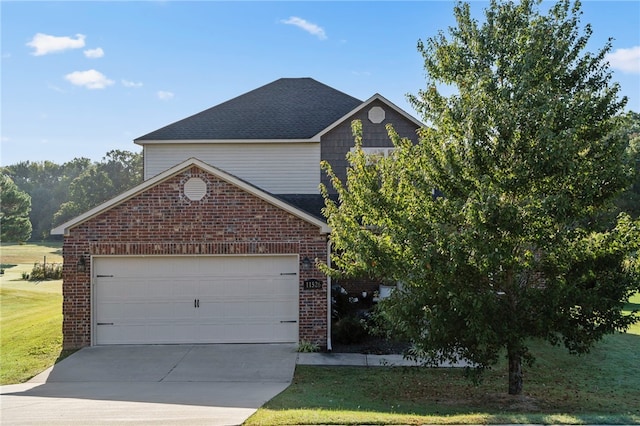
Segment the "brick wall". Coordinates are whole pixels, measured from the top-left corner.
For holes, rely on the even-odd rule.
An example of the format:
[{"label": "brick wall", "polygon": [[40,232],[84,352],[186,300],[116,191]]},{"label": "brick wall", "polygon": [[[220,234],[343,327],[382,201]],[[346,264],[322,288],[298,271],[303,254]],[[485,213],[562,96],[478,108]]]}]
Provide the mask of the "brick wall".
[{"label": "brick wall", "polygon": [[[64,240],[63,293],[63,344],[65,349],[84,347],[91,344],[91,274],[89,261],[84,272],[78,272],[78,262],[81,256],[89,260],[91,255],[168,255],[265,254],[299,254],[301,259],[306,258],[325,263],[327,235],[320,234],[318,227],[300,219],[265,201],[194,166],[179,174],[163,181],[93,218],[72,228]],[[299,315],[299,338],[326,346],[327,322],[326,278],[313,266],[307,270],[300,266]],[[207,191],[203,199],[194,202],[184,195],[183,186],[190,177],[201,177],[207,184]],[[311,278],[323,279],[324,285],[322,290],[303,290],[302,281]]]}]

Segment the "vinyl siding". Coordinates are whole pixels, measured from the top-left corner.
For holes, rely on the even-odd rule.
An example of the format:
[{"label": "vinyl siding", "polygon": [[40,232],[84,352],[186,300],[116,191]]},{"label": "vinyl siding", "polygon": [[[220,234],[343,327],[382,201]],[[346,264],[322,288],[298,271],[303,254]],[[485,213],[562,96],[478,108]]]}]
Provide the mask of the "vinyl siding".
[{"label": "vinyl siding", "polygon": [[320,180],[320,143],[243,143],[239,144],[213,143],[211,144],[165,144],[144,146],[145,180],[150,178],[192,157],[228,172],[268,192],[276,194],[308,194],[317,193]]},{"label": "vinyl siding", "polygon": [[[349,165],[345,155],[354,147],[354,140],[351,126],[351,122],[356,119],[361,121],[363,134],[363,146],[366,150],[370,148],[379,149],[393,149],[393,144],[389,138],[385,125],[392,124],[396,132],[402,137],[406,137],[416,142],[418,141],[416,130],[419,126],[380,100],[376,100],[343,121],[338,125],[322,136],[322,160],[327,161],[332,167],[337,176],[343,183],[346,179],[347,169]],[[380,123],[372,123],[368,117],[368,113],[375,105],[385,110],[385,119]],[[321,176],[322,182],[327,188],[330,194],[336,193],[327,175],[323,173]]]}]

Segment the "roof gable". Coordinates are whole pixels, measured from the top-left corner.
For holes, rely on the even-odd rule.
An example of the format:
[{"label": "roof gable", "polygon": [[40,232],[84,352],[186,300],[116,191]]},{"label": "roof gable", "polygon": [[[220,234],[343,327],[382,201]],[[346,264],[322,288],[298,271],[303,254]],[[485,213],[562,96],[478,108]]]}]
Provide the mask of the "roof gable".
[{"label": "roof gable", "polygon": [[282,78],[273,82],[143,136],[136,139],[136,143],[143,144],[147,141],[178,140],[266,140],[309,139],[361,104],[362,101],[310,78]]},{"label": "roof gable", "polygon": [[352,110],[347,112],[346,114],[324,128],[318,134],[314,135],[313,139],[320,140],[321,137],[344,122],[357,113],[370,105],[375,101],[379,101],[396,111],[405,118],[416,125],[416,128],[421,128],[426,126],[417,119],[409,114],[381,95],[376,93],[376,94],[358,105]]},{"label": "roof gable", "polygon": [[50,234],[59,235],[68,235],[70,229],[87,221],[113,208],[138,195],[150,188],[168,179],[181,173],[192,166],[196,166],[204,171],[217,177],[299,218],[319,228],[320,233],[330,233],[329,227],[326,222],[299,208],[256,187],[245,181],[197,159],[191,158],[165,171],[116,197],[101,204],[81,215],[52,229]]}]

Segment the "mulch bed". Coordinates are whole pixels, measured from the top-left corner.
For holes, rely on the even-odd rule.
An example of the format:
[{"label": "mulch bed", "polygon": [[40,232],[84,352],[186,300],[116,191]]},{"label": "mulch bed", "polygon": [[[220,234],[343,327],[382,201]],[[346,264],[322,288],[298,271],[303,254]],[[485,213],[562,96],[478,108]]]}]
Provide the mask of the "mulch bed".
[{"label": "mulch bed", "polygon": [[377,355],[402,354],[409,346],[409,344],[405,342],[399,342],[373,336],[369,336],[362,341],[358,343],[344,344],[336,342],[332,342],[333,347],[331,352],[338,353],[357,353]]}]

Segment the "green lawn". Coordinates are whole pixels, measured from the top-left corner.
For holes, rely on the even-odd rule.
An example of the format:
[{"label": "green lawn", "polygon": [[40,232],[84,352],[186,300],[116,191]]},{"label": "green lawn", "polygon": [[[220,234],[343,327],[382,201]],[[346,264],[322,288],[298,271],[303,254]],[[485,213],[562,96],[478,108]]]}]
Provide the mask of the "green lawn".
[{"label": "green lawn", "polygon": [[[625,312],[629,313],[635,309],[640,315],[640,293],[637,293],[629,299],[629,303],[626,306]],[[640,322],[637,322],[629,328],[628,333],[640,335]]]},{"label": "green lawn", "polygon": [[60,253],[60,244],[1,244],[1,264],[14,266],[4,266],[5,272],[0,278],[0,384],[22,383],[52,365],[61,355],[62,334],[61,329],[62,318],[61,305],[62,301],[61,290],[61,280],[36,283],[21,280],[22,272],[30,272],[34,263],[43,261],[43,256],[47,256],[47,262],[58,263],[62,261]]},{"label": "green lawn", "polygon": [[502,362],[494,369],[488,372],[480,385],[475,386],[465,378],[463,369],[376,368],[298,366],[291,386],[260,409],[244,425],[345,424],[481,424],[522,423],[547,424],[640,424],[640,331],[636,325],[635,332],[608,336],[586,356],[570,356],[563,348],[550,346],[542,342],[534,345],[537,361],[532,368],[525,368],[525,390],[523,396],[513,397],[507,395],[506,362]]}]

